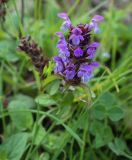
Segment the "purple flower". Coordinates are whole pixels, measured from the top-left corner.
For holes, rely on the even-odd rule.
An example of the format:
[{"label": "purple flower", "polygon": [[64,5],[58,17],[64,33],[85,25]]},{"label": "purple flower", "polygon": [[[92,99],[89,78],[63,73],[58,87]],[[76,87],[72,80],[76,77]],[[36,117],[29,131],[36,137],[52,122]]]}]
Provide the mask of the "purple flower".
[{"label": "purple flower", "polygon": [[79,57],[83,56],[83,50],[80,48],[78,48],[74,50],[74,53],[75,57]]},{"label": "purple flower", "polygon": [[54,56],[53,59],[54,62],[55,60],[56,65],[54,69],[54,73],[59,73],[64,71],[64,65],[62,61],[61,57],[57,56]]},{"label": "purple flower", "polygon": [[92,78],[92,69],[93,67],[89,64],[81,64],[81,65],[78,72],[77,76],[80,78],[81,78],[82,82],[86,83],[87,82]]},{"label": "purple flower", "polygon": [[62,32],[55,32],[55,35],[59,37],[61,39],[65,39],[65,38]]},{"label": "purple flower", "polygon": [[56,35],[60,38],[57,44],[57,48],[59,49],[59,54],[62,58],[63,61],[65,61],[67,56],[68,58],[70,55],[70,53],[67,47],[67,43],[64,36],[61,32],[56,32],[55,35]]},{"label": "purple flower", "polygon": [[70,35],[69,40],[72,40],[73,45],[79,45],[80,41],[84,40],[83,36],[81,35],[82,33],[81,29],[77,27],[73,29],[72,32],[71,37]]},{"label": "purple flower", "polygon": [[[64,36],[61,32],[57,32],[54,34],[60,38],[57,44],[57,45],[61,44],[65,45],[64,44],[66,45],[67,43]],[[58,48],[58,47],[57,46],[57,48]]]},{"label": "purple flower", "polygon": [[74,64],[69,64],[66,68],[65,72],[64,72],[67,80],[72,80],[74,78],[75,74],[75,68]]},{"label": "purple flower", "polygon": [[103,17],[99,15],[95,15],[91,20],[89,28],[90,30],[93,29],[94,29],[94,33],[96,33],[100,30],[99,29],[97,22],[104,20],[103,19]]},{"label": "purple flower", "polygon": [[97,21],[95,22],[101,21],[105,18],[102,17],[104,16],[96,15],[91,19],[95,21]]},{"label": "purple flower", "polygon": [[65,20],[69,17],[68,16],[67,13],[63,12],[59,13],[58,12],[57,16]]},{"label": "purple flower", "polygon": [[61,26],[61,30],[65,30],[64,31],[68,28],[69,30],[71,26],[71,22],[67,14],[63,12],[64,13],[59,13],[58,16],[59,17],[65,20],[62,24]]},{"label": "purple flower", "polygon": [[59,48],[59,53],[61,57],[61,55],[64,56],[69,57],[70,55],[70,53],[67,47],[67,45],[66,45],[62,43],[63,44],[59,44],[58,43],[57,48]]},{"label": "purple flower", "polygon": [[96,51],[96,49],[101,45],[97,42],[92,42],[94,43],[90,44],[87,50],[87,54],[89,59],[93,59],[94,55]]}]

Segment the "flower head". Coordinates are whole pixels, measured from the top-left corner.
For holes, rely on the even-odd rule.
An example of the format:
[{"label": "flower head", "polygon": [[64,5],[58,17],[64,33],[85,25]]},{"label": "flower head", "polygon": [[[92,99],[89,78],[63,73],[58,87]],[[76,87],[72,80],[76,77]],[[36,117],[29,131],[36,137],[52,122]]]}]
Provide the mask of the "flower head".
[{"label": "flower head", "polygon": [[100,45],[98,42],[92,42],[91,37],[91,31],[94,30],[95,32],[99,29],[97,24],[98,22],[103,20],[102,16],[97,15],[93,17],[89,24],[78,24],[77,26],[73,26],[67,14],[65,13],[59,13],[58,16],[59,17],[65,20],[62,24],[61,29],[66,30],[64,29],[68,29],[69,31],[68,35],[64,36],[62,32],[56,32],[55,34],[59,39],[58,43],[57,41],[57,46],[59,55],[54,57],[53,59],[56,65],[55,64],[54,72],[59,74],[60,75],[67,81],[73,84],[79,84],[80,82],[85,83],[89,81],[93,76],[93,70],[94,68],[99,66],[99,62],[93,61],[94,56],[97,49]]},{"label": "flower head", "polygon": [[[43,68],[48,65],[48,61],[49,61],[47,57],[42,53],[42,50],[35,41],[32,40],[31,36],[25,36],[27,37],[22,37],[20,40],[20,42],[18,46],[20,50],[25,52],[28,56],[29,54],[30,59],[31,59],[33,64],[39,72],[42,79],[43,75]],[[55,60],[55,57],[54,58]]]}]

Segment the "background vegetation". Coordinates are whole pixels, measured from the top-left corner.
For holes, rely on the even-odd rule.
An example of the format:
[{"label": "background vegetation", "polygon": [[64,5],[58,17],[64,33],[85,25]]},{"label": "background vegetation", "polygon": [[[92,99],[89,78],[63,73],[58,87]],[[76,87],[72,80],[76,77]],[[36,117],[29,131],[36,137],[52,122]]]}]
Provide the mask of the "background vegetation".
[{"label": "background vegetation", "polygon": [[[132,159],[132,75],[132,21],[131,16],[132,2],[128,0],[50,0],[34,0],[27,1],[9,0],[4,5],[6,12],[4,20],[1,13],[0,20],[0,110],[0,160],[127,160]],[[88,88],[79,86],[63,86],[62,81],[56,76],[52,74],[53,65],[50,61],[48,68],[44,68],[44,73],[47,78],[41,80],[37,71],[33,65],[28,55],[18,49],[20,35],[23,36],[31,35],[33,38],[43,50],[43,54],[50,58],[57,53],[56,45],[57,39],[54,35],[54,32],[59,31],[62,21],[57,17],[57,13],[63,11],[67,12],[72,20],[73,24],[88,23],[93,15],[99,14],[104,16],[104,20],[100,25],[100,32],[95,38],[101,42],[101,46],[96,55],[96,59],[100,62],[100,66],[94,73],[95,77],[87,84]]]}]

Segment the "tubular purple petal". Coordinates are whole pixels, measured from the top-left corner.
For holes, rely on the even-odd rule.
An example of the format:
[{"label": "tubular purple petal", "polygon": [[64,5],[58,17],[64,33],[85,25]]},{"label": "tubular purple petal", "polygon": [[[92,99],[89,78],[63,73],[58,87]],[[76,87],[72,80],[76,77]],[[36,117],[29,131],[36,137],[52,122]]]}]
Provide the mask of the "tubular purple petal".
[{"label": "tubular purple petal", "polygon": [[59,13],[56,15],[61,18],[66,20],[68,17],[67,13],[63,12]]},{"label": "tubular purple petal", "polygon": [[80,35],[82,32],[80,28],[76,27],[72,30],[72,33],[76,35]]},{"label": "tubular purple petal", "polygon": [[97,61],[93,61],[92,63],[91,61],[91,65],[94,67],[99,67],[99,63]]},{"label": "tubular purple petal", "polygon": [[95,15],[92,19],[93,20],[96,22],[101,21],[105,18],[104,17],[99,15]]},{"label": "tubular purple petal", "polygon": [[74,50],[74,53],[75,57],[81,57],[83,54],[83,50],[80,48],[78,48]]},{"label": "tubular purple petal", "polygon": [[55,32],[55,35],[60,38],[64,38],[64,36],[62,32]]},{"label": "tubular purple petal", "polygon": [[75,74],[75,66],[72,64],[71,64],[67,66],[65,72],[64,72],[67,80],[72,80],[74,78]]}]

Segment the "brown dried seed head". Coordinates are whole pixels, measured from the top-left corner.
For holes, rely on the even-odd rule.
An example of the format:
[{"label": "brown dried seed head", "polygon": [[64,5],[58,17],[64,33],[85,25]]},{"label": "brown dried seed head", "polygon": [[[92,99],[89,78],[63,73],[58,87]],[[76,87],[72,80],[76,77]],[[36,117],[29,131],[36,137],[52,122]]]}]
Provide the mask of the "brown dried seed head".
[{"label": "brown dried seed head", "polygon": [[19,48],[23,51],[27,53],[31,59],[34,66],[36,67],[42,77],[42,74],[44,66],[48,64],[48,60],[42,53],[42,49],[38,47],[38,44],[34,41],[32,41],[30,36],[26,36],[28,37],[24,37],[20,39],[20,41]]}]

